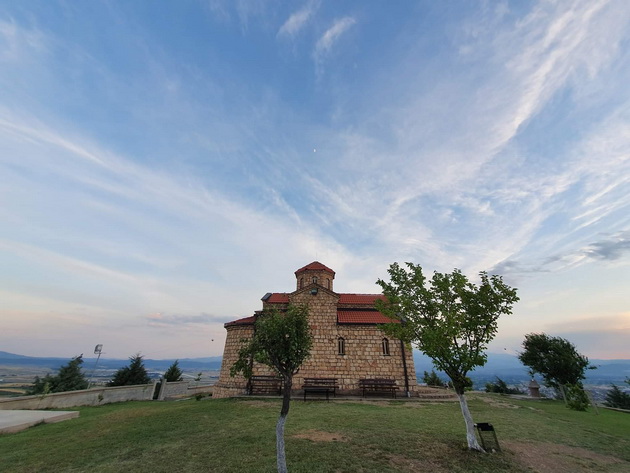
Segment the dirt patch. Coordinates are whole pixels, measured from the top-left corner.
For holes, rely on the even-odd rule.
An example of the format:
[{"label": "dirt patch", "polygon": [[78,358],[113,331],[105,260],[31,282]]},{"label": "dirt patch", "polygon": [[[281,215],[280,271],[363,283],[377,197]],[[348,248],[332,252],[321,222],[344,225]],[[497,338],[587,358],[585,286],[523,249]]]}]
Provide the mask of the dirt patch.
[{"label": "dirt patch", "polygon": [[514,454],[516,460],[536,472],[568,473],[602,471],[630,471],[630,463],[612,456],[600,454],[581,448],[550,443],[528,442],[502,442],[503,449]]},{"label": "dirt patch", "polygon": [[315,442],[333,442],[337,441],[341,442],[345,442],[350,439],[338,433],[327,432],[315,430],[310,430],[293,435],[294,438],[306,439]]}]

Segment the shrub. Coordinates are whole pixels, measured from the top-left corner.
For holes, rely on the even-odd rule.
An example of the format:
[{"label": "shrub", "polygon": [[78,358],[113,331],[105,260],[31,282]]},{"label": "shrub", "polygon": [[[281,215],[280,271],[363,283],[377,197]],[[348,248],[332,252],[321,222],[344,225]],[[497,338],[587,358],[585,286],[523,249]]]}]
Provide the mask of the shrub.
[{"label": "shrub", "polygon": [[613,383],[612,388],[606,395],[606,400],[604,404],[609,407],[617,408],[622,409],[630,409],[630,393],[623,392],[620,388]]},{"label": "shrub", "polygon": [[485,391],[490,393],[511,394],[524,394],[521,390],[517,388],[512,388],[508,387],[506,383],[500,377],[496,377],[497,382],[491,383],[487,383],[486,386]]},{"label": "shrub", "polygon": [[429,386],[443,386],[446,384],[437,374],[433,369],[430,374],[426,371],[424,371],[423,380],[423,382],[427,384]]},{"label": "shrub", "polygon": [[580,384],[567,384],[565,387],[567,406],[571,409],[578,411],[586,411],[586,410],[590,403],[590,401],[583,387],[580,382]]},{"label": "shrub", "polygon": [[58,372],[54,377],[48,374],[43,378],[36,377],[33,386],[28,392],[28,394],[44,394],[70,391],[87,389],[88,383],[80,368],[83,362],[82,355],[71,359],[66,365],[61,366]]},{"label": "shrub", "polygon": [[139,353],[129,358],[130,362],[129,366],[123,367],[118,370],[109,384],[109,386],[123,386],[145,384],[149,383],[150,379],[144,366],[143,358]]}]

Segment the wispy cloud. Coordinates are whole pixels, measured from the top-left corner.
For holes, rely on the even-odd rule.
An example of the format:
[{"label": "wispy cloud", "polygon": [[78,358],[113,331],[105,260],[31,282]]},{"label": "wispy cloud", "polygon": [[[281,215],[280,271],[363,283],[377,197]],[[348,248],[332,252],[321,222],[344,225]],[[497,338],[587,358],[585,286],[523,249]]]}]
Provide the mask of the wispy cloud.
[{"label": "wispy cloud", "polygon": [[322,72],[323,64],[326,58],[331,52],[333,47],[342,35],[352,27],[356,22],[355,18],[348,16],[336,20],[330,28],[326,30],[316,43],[314,49],[313,56],[318,74]]},{"label": "wispy cloud", "polygon": [[288,36],[293,37],[303,29],[314,14],[319,9],[320,1],[312,0],[299,10],[291,14],[278,31],[277,36]]},{"label": "wispy cloud", "polygon": [[159,313],[153,313],[155,314],[150,314],[145,317],[149,325],[159,327],[174,325],[192,325],[216,323],[220,318],[208,314],[188,315],[176,314],[166,315]]}]

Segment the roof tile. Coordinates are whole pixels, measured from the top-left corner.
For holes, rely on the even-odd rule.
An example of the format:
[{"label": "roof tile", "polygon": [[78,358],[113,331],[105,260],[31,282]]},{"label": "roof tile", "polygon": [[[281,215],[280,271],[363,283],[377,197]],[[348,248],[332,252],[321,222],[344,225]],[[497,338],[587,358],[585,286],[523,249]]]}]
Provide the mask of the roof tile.
[{"label": "roof tile", "polygon": [[333,276],[335,275],[335,271],[334,271],[321,263],[317,261],[315,261],[301,268],[296,271],[295,272],[296,275],[304,271],[310,270],[325,271],[329,272],[333,274]]},{"label": "roof tile", "polygon": [[254,324],[255,320],[256,320],[256,316],[251,316],[249,317],[243,318],[232,321],[224,324],[224,327],[240,325],[249,325]]},{"label": "roof tile", "polygon": [[337,315],[338,323],[343,324],[375,324],[398,323],[377,311],[337,310]]}]

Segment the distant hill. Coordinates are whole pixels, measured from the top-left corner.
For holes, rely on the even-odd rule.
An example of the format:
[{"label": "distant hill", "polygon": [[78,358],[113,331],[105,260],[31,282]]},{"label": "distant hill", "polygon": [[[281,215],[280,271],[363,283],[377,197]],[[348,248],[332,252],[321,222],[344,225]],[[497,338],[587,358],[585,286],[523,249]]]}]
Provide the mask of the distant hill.
[{"label": "distant hill", "polygon": [[[498,376],[509,384],[516,384],[530,380],[528,369],[513,355],[489,353],[486,365],[478,368],[468,375],[475,383],[475,387],[484,386],[486,382],[492,381]],[[590,363],[598,368],[594,370],[587,370],[585,383],[594,385],[615,383],[620,385],[626,377],[630,377],[630,360],[608,360],[590,359]],[[414,363],[419,379],[425,370],[430,372],[434,368],[431,359],[424,354],[414,351]],[[445,379],[446,374],[437,372]]]},{"label": "distant hill", "polygon": [[[21,355],[0,351],[0,365],[39,367],[55,370],[69,361],[69,358],[45,357],[33,357]],[[207,370],[220,370],[222,357],[205,357],[203,358],[188,358],[179,360],[179,365],[182,370],[196,371]],[[144,359],[146,370],[162,371],[167,369],[176,359],[169,359],[157,360],[151,359]],[[110,369],[115,370],[128,364],[128,359],[113,359],[101,358],[98,362],[98,369]],[[88,358],[84,357],[84,368],[92,367],[96,362],[97,358]]]},{"label": "distant hill", "polygon": [[[492,381],[498,376],[509,384],[518,384],[529,380],[527,368],[521,364],[517,357],[512,355],[488,353],[488,363],[468,374],[475,383],[475,387],[483,387],[486,382]],[[589,362],[598,369],[587,371],[586,383],[597,385],[614,383],[621,384],[626,377],[630,377],[630,360],[603,360],[593,359]],[[32,357],[0,351],[0,365],[9,365],[39,367],[55,370],[70,360],[66,358],[46,357]],[[187,371],[220,370],[222,357],[215,357],[185,358],[179,359],[179,365],[181,369]],[[425,370],[430,372],[434,368],[430,358],[420,352],[414,351],[414,362],[417,375],[421,378]],[[155,371],[165,371],[176,359],[170,359],[157,360],[153,359],[144,359],[146,370]],[[101,358],[98,363],[98,368],[115,370],[128,364],[128,359],[111,359]],[[95,365],[96,358],[84,358],[84,367],[90,369]],[[444,373],[439,373],[443,379],[447,378]]]}]

